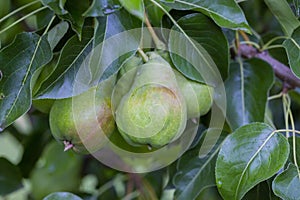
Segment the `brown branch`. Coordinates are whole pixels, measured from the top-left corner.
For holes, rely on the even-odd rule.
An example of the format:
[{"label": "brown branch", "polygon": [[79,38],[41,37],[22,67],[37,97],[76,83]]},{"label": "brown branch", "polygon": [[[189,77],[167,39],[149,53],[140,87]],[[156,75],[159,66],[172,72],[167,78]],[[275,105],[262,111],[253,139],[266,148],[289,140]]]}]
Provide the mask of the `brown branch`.
[{"label": "brown branch", "polygon": [[287,92],[287,90],[292,89],[296,87],[300,87],[300,79],[295,76],[289,67],[288,67],[282,63],[270,56],[270,54],[266,51],[261,52],[252,46],[246,45],[247,44],[243,44],[239,46],[239,54],[244,57],[249,58],[258,58],[266,62],[271,65],[273,69],[275,74],[279,79],[283,81],[283,92]]}]

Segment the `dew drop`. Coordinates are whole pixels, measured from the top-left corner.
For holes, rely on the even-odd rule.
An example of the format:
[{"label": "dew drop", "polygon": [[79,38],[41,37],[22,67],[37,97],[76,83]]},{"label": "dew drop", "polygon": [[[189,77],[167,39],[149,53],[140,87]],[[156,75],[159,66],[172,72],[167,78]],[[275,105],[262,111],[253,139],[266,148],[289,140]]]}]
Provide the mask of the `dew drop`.
[{"label": "dew drop", "polygon": [[5,98],[5,95],[2,93],[0,93],[0,100]]},{"label": "dew drop", "polygon": [[152,150],[152,147],[149,143],[147,146],[149,151]]},{"label": "dew drop", "polygon": [[221,188],[223,183],[221,182],[223,181],[217,181],[217,185],[220,189]]}]

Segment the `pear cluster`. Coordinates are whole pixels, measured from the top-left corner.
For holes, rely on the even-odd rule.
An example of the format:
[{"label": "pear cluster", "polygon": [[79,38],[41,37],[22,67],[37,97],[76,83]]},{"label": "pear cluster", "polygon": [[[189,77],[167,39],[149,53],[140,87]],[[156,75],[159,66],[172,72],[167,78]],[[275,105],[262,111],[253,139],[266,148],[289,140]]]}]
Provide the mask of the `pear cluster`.
[{"label": "pear cluster", "polygon": [[118,74],[83,93],[72,98],[56,100],[52,106],[50,112],[50,126],[53,136],[65,145],[65,150],[72,149],[77,152],[84,153],[91,153],[103,148],[103,142],[113,134],[117,134],[131,146],[147,146],[153,148],[160,148],[178,139],[184,132],[188,120],[199,117],[205,114],[210,110],[213,100],[213,87],[187,79],[179,72],[174,69],[165,59],[155,52],[147,52],[148,59],[145,63],[139,56],[134,56],[124,62]]}]

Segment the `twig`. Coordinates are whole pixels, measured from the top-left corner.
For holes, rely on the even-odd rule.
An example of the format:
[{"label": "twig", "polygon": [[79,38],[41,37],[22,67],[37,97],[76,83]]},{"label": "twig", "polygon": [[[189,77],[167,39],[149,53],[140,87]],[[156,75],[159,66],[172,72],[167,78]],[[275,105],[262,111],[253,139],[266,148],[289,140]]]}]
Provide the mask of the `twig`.
[{"label": "twig", "polygon": [[293,89],[297,87],[300,87],[300,79],[296,77],[293,73],[290,68],[285,65],[272,57],[270,55],[267,51],[263,51],[261,52],[252,46],[247,45],[242,43],[239,47],[239,54],[244,57],[249,58],[258,58],[266,62],[271,65],[274,71],[276,76],[281,80],[283,81],[283,92],[287,92],[289,89]]}]

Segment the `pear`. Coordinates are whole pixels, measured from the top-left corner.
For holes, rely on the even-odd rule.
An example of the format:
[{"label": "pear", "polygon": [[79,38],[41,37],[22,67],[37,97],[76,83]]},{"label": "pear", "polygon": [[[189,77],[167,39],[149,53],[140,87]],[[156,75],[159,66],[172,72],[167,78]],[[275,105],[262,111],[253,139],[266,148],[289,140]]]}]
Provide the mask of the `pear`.
[{"label": "pear", "polygon": [[187,106],[187,115],[189,119],[191,118],[195,118],[199,117],[208,113],[208,112],[211,108],[213,102],[214,88],[211,86],[205,84],[190,80],[186,78],[180,73],[178,71],[174,70],[176,77],[177,81],[185,99]]},{"label": "pear", "polygon": [[133,82],[129,90],[121,99],[116,109],[116,123],[121,134],[127,142],[133,145],[147,145],[151,147],[159,148],[177,139],[184,131],[186,125],[187,115],[187,110],[185,102],[176,80],[176,77],[170,65],[164,59],[154,52],[148,53],[149,59],[147,63],[138,66]]},{"label": "pear", "polygon": [[115,123],[111,109],[111,95],[115,80],[116,79],[109,79],[101,83],[96,88],[96,86],[81,94],[72,98],[56,100],[53,105],[50,112],[50,129],[55,139],[65,144],[65,150],[72,149],[76,152],[81,153],[92,153],[98,150],[103,146],[110,134],[114,131]]}]

